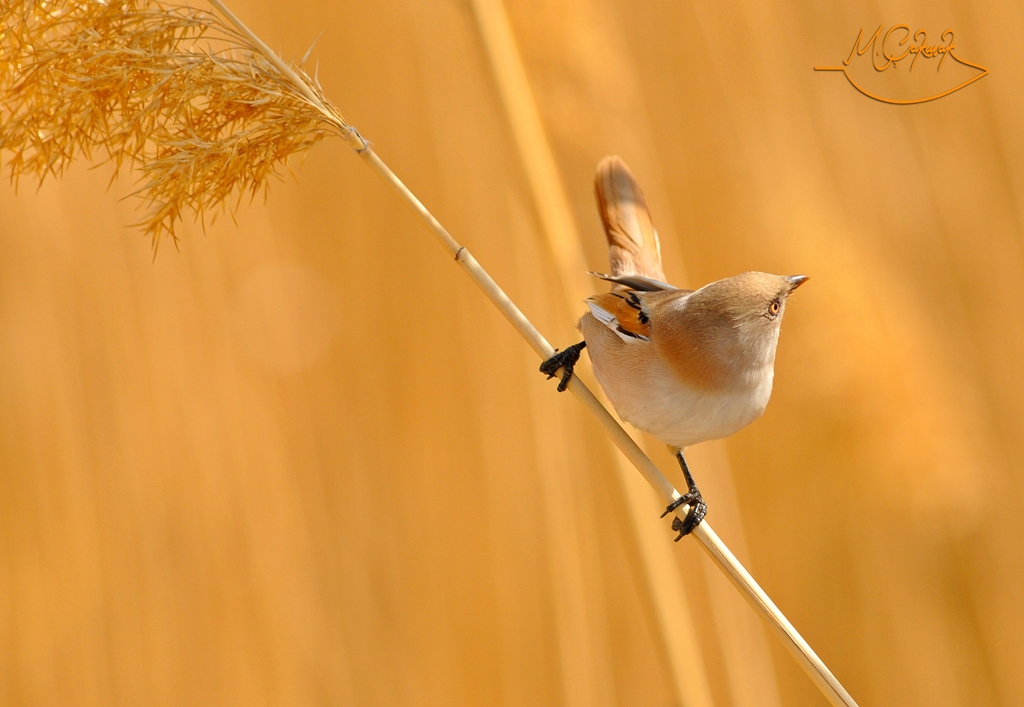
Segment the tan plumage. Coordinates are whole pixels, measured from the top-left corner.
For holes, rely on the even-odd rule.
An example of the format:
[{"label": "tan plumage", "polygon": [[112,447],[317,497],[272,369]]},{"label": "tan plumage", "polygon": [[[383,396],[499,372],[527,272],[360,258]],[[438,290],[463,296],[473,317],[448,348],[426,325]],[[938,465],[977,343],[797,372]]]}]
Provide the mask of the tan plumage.
[{"label": "tan plumage", "polygon": [[711,283],[695,291],[676,289],[664,282],[659,242],[642,190],[624,162],[619,157],[606,157],[599,164],[595,181],[597,201],[608,242],[611,271],[613,290],[587,299],[590,312],[579,321],[598,380],[622,418],[677,448],[730,435],[762,414],[771,393],[775,352],[786,298],[805,278],[750,272]]},{"label": "tan plumage", "polygon": [[636,275],[663,281],[664,277],[661,260],[660,243],[652,222],[645,197],[638,183],[624,162],[618,156],[607,156],[599,163],[595,179],[595,193],[601,218],[609,245],[609,257],[611,272],[613,276]]},{"label": "tan plumage", "polygon": [[623,160],[610,155],[599,163],[595,180],[596,199],[609,247],[610,275],[594,274],[613,283],[612,291],[587,298],[588,311],[578,323],[585,340],[551,356],[539,369],[552,378],[561,370],[560,391],[565,389],[582,350],[588,349],[597,378],[620,417],[674,447],[689,489],[668,506],[666,514],[685,503],[689,508],[684,520],[675,519],[672,526],[682,538],[701,522],[707,509],[683,457],[684,446],[731,435],[761,415],[770,399],[779,331],[787,297],[808,278],[801,276],[786,277],[751,271],[706,285],[695,291],[678,289],[664,281],[659,241],[642,190]]}]

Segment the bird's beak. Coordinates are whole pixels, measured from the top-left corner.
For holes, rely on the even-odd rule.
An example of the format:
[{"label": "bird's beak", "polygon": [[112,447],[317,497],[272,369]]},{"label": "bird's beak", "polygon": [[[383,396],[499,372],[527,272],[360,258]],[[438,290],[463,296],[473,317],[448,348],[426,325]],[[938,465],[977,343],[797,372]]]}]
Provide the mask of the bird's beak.
[{"label": "bird's beak", "polygon": [[795,290],[806,281],[809,279],[809,276],[803,275],[795,275],[786,277],[786,279],[789,283],[789,292],[791,293]]}]

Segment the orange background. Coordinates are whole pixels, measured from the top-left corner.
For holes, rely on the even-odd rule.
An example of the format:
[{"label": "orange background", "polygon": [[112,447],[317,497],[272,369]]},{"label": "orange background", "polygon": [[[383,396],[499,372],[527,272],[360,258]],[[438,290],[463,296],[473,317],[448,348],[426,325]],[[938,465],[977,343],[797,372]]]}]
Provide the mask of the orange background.
[{"label": "orange background", "polygon": [[[270,196],[203,231],[186,222],[178,252],[166,242],[155,259],[137,231],[130,177],[105,192],[108,169],[79,164],[60,181],[0,188],[0,703],[11,705],[437,705],[441,704],[824,705],[824,699],[692,541],[673,545],[657,499],[634,521],[610,443],[584,409],[536,372],[537,359],[407,210],[339,139],[320,144]],[[693,470],[710,505],[708,519],[861,705],[1024,705],[1024,380],[1024,237],[1024,65],[1018,59],[1024,16],[1014,5],[905,3],[848,5],[510,1],[508,13],[589,269],[606,269],[604,246],[591,192],[592,169],[604,154],[621,154],[644,185],[662,240],[668,279],[689,287],[751,269],[813,277],[788,307],[776,368],[775,394],[764,417],[732,438],[692,449]],[[572,326],[583,305],[569,306],[477,22],[469,2],[277,3],[238,0],[231,5],[272,46],[295,58],[323,31],[316,53],[325,93],[557,347],[578,340]],[[919,106],[887,106],[860,95],[840,76],[811,70],[844,59],[859,29],[898,22],[957,31],[957,50],[992,73],[959,93]],[[668,547],[685,625],[664,625],[649,588],[659,580],[638,557],[647,525]],[[699,647],[690,687],[678,688],[665,636],[680,631]],[[656,462],[681,486],[670,456],[649,440]]]}]

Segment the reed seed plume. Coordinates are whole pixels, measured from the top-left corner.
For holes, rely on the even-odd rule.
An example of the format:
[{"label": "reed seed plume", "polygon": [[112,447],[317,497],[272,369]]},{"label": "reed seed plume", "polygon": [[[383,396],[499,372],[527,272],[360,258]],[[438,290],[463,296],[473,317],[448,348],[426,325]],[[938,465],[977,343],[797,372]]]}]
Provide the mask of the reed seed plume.
[{"label": "reed seed plume", "polygon": [[2,0],[0,12],[0,156],[14,185],[26,174],[43,181],[49,175],[58,176],[77,157],[113,164],[112,182],[124,165],[140,174],[136,195],[142,198],[147,212],[139,224],[156,248],[165,234],[176,241],[174,227],[186,211],[205,225],[206,212],[234,211],[246,193],[252,198],[269,188],[269,182],[290,160],[330,134],[349,137],[352,131],[336,108],[324,97],[319,84],[298,66],[285,64],[243,27],[238,30],[209,11],[151,0]]}]

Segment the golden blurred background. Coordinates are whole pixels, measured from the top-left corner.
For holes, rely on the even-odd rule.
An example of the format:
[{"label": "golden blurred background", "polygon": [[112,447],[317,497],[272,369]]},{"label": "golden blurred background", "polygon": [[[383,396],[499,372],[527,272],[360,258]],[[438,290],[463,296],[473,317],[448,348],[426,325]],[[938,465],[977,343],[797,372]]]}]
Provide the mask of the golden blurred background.
[{"label": "golden blurred background", "polygon": [[[60,181],[0,188],[0,704],[17,705],[825,705],[823,697],[692,540],[674,544],[659,501],[636,474],[626,478],[607,438],[580,405],[538,374],[536,357],[398,200],[339,139],[320,144],[270,196],[203,230],[186,222],[178,250],[165,241],[156,258],[137,230],[130,175],[106,191],[109,168],[80,163]],[[590,187],[595,164],[604,154],[621,154],[646,188],[672,282],[689,287],[751,269],[813,277],[788,308],[776,367],[775,394],[763,418],[728,440],[695,447],[690,461],[710,506],[709,521],[862,706],[1024,705],[1024,383],[1017,369],[1024,352],[1024,115],[1023,8],[1008,3],[738,3],[515,0],[506,8],[526,78],[527,104],[514,101],[480,12],[494,2],[280,3],[236,0],[231,7],[285,56],[299,57],[322,31],[316,53],[325,93],[557,347],[577,341],[578,285],[552,248],[544,196],[561,201],[585,269],[604,270],[608,261]],[[957,33],[957,51],[992,70],[982,81],[932,103],[897,107],[868,99],[838,75],[812,71],[845,58],[859,29],[900,22]],[[669,455],[650,439],[646,446],[678,486],[683,483]],[[552,154],[557,195],[530,170]],[[525,144],[521,128],[534,118],[544,140]]]}]

